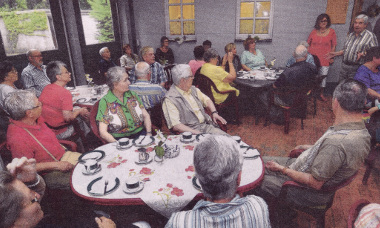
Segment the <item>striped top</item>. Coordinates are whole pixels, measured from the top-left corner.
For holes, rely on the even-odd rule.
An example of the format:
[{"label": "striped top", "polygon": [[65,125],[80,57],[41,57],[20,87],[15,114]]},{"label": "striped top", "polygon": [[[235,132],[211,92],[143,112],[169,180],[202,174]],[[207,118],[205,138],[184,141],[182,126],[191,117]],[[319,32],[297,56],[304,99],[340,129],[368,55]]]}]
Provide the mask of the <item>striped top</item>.
[{"label": "striped top", "polygon": [[24,88],[25,89],[34,88],[36,92],[37,97],[39,97],[42,91],[46,85],[50,84],[50,79],[47,77],[46,72],[46,66],[44,65],[41,66],[42,70],[40,70],[35,66],[30,63],[29,63],[27,67],[24,68],[21,74],[21,78]]},{"label": "striped top", "polygon": [[380,205],[375,203],[371,203],[362,208],[354,224],[355,228],[376,228],[380,227]]},{"label": "striped top", "polygon": [[192,210],[173,213],[165,227],[168,228],[174,227],[183,228],[204,228],[208,227],[229,228],[240,228],[244,227],[255,228],[253,227],[262,228],[271,227],[269,219],[269,214],[267,205],[263,199],[257,196],[251,195],[241,198],[237,194],[234,199],[227,203],[215,203],[202,200],[197,203]]},{"label": "striped top", "polygon": [[[167,80],[167,78],[163,67],[157,62],[152,63],[154,64],[150,64],[151,76],[151,83],[154,84],[158,84],[165,83]],[[135,74],[135,67],[130,71],[129,80],[133,85],[136,82],[137,78]]]},{"label": "striped top", "polygon": [[357,53],[360,52],[364,52],[368,50],[369,48],[373,47],[378,46],[378,42],[376,36],[371,32],[365,29],[363,32],[361,32],[357,37],[354,32],[350,33],[345,42],[343,50],[344,50],[343,62],[347,62],[352,64],[356,63],[358,64],[362,64],[364,63],[364,59],[363,57],[358,60],[360,61],[356,61],[357,59]]},{"label": "striped top", "polygon": [[157,84],[151,84],[150,82],[141,80],[137,80],[135,84],[130,85],[129,88],[132,91],[136,92],[137,94],[140,98],[146,110],[154,107],[155,105],[160,104],[162,100],[166,93],[166,91],[164,88]]}]

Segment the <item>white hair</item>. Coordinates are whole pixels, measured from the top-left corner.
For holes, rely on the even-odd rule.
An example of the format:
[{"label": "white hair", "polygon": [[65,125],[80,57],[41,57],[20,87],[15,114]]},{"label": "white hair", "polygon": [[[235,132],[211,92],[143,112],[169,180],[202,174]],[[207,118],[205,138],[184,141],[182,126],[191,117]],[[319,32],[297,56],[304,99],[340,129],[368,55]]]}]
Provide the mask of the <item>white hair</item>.
[{"label": "white hair", "polygon": [[294,55],[295,59],[301,59],[306,57],[307,55],[307,48],[303,45],[298,45],[295,50]]},{"label": "white hair", "polygon": [[192,76],[192,72],[190,66],[187,64],[179,64],[175,66],[174,66],[171,71],[174,85],[178,86],[179,85],[182,78],[186,78]]},{"label": "white hair", "polygon": [[102,54],[106,51],[104,50],[108,49],[108,47],[104,47],[99,50],[99,54],[102,56]]},{"label": "white hair", "polygon": [[145,62],[138,62],[135,66],[135,73],[137,78],[143,77],[147,75],[148,75],[150,68],[149,64]]},{"label": "white hair", "polygon": [[357,18],[354,19],[363,19],[365,24],[369,23],[368,22],[368,16],[364,14],[361,14],[355,17]]}]

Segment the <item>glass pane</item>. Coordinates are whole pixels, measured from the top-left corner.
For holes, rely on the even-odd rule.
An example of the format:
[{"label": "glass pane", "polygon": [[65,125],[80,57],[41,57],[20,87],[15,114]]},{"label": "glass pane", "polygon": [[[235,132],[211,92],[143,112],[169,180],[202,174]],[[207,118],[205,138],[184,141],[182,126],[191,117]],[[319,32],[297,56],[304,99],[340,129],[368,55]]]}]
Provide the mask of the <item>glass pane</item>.
[{"label": "glass pane", "polygon": [[253,20],[240,20],[240,27],[239,34],[252,34],[253,32]]},{"label": "glass pane", "polygon": [[257,2],[256,4],[256,8],[257,12],[256,13],[256,17],[268,17],[270,16],[270,12],[271,2]]},{"label": "glass pane", "polygon": [[255,34],[268,34],[269,32],[269,20],[266,20],[256,19],[255,24]]},{"label": "glass pane", "polygon": [[246,17],[253,18],[254,7],[254,3],[252,2],[243,2],[242,4],[241,2],[240,9],[240,17]]},{"label": "glass pane", "polygon": [[183,18],[186,19],[195,19],[194,14],[194,5],[183,5]]},{"label": "glass pane", "polygon": [[30,49],[37,49],[41,51],[57,49],[57,43],[50,9],[49,0],[42,0],[38,4],[33,1],[28,4],[24,1],[0,1],[0,32],[5,50],[7,56],[13,55],[24,54]]},{"label": "glass pane", "polygon": [[194,0],[184,0],[181,2],[186,3],[194,3]]},{"label": "glass pane", "polygon": [[173,4],[180,3],[180,0],[169,0],[169,4]]},{"label": "glass pane", "polygon": [[170,35],[181,35],[181,22],[171,22],[169,23],[170,29]]},{"label": "glass pane", "polygon": [[169,6],[169,20],[174,20],[181,19],[181,7],[179,6]]},{"label": "glass pane", "polygon": [[114,34],[111,10],[110,5],[110,0],[88,0],[87,3],[89,4],[83,4],[85,3],[80,4],[82,22],[83,24],[85,40],[87,45],[114,41]]},{"label": "glass pane", "polygon": [[184,24],[184,35],[195,35],[195,22],[193,21],[185,21]]}]

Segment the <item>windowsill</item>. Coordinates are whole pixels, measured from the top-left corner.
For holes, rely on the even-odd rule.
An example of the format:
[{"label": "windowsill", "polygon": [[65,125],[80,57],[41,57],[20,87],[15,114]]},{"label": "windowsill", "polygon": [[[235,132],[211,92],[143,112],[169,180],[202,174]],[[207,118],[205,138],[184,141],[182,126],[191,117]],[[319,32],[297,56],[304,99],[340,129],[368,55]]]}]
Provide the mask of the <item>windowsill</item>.
[{"label": "windowsill", "polygon": [[[261,43],[265,43],[272,42],[272,38],[267,38],[269,39],[261,39],[256,41],[256,42]],[[243,42],[245,39],[236,38],[235,41],[236,42]]]}]

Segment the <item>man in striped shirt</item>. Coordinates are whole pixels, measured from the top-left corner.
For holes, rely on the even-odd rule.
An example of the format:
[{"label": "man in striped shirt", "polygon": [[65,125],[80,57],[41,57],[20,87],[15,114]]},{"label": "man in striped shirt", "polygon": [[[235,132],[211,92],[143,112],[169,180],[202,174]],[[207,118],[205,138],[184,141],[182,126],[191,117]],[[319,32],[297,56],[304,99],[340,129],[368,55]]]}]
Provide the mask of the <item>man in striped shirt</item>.
[{"label": "man in striped shirt", "polygon": [[41,52],[35,49],[30,49],[26,54],[29,61],[29,62],[28,66],[24,68],[21,74],[21,78],[23,85],[24,89],[34,88],[36,93],[36,96],[39,97],[43,89],[46,85],[50,84],[50,81],[46,74],[46,67],[43,63],[43,58]]},{"label": "man in striped shirt", "polygon": [[253,227],[262,228],[271,227],[267,205],[262,198],[252,195],[241,198],[235,193],[240,183],[241,174],[243,159],[242,155],[239,151],[239,146],[231,137],[210,135],[195,147],[194,156],[194,164],[196,175],[202,188],[206,200],[201,200],[196,204],[192,210],[173,213],[165,227],[168,228],[174,227],[183,228],[189,227],[194,228],[208,227],[231,228]]},{"label": "man in striped shirt", "polygon": [[332,58],[336,56],[343,55],[342,68],[339,77],[339,81],[343,81],[345,79],[354,77],[359,66],[364,63],[364,57],[368,49],[372,47],[378,46],[378,42],[376,36],[371,32],[366,29],[368,22],[368,16],[361,14],[355,18],[354,27],[354,32],[350,33],[346,39],[343,50],[336,52],[331,52],[327,54],[326,58]]}]

